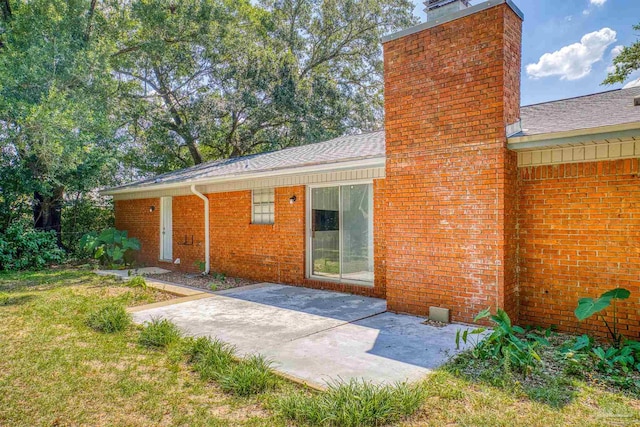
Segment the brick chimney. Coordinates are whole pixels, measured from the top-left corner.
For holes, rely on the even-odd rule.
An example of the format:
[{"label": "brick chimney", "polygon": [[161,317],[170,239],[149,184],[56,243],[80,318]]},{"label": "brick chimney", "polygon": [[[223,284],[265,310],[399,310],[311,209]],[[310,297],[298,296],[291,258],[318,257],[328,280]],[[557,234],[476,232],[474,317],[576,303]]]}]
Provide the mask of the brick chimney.
[{"label": "brick chimney", "polygon": [[507,149],[506,126],[519,121],[522,14],[511,0],[494,0],[465,8],[384,38],[386,156],[385,227],[388,308],[393,311],[427,315],[430,306],[451,309],[451,320],[469,322],[481,309],[503,307],[516,321],[518,316],[517,250],[516,234],[517,184],[515,155]]}]

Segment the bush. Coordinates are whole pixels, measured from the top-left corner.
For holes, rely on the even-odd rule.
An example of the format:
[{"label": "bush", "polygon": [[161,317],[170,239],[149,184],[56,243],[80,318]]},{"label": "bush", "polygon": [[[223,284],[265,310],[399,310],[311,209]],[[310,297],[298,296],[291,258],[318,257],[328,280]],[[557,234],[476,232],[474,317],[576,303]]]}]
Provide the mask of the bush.
[{"label": "bush", "polygon": [[87,325],[99,332],[110,333],[124,331],[131,322],[131,317],[129,313],[128,314],[122,305],[112,305],[106,306],[97,311],[90,314],[87,319]]},{"label": "bush", "polygon": [[337,383],[331,384],[326,392],[310,395],[297,392],[285,396],[276,402],[276,409],[285,417],[299,423],[322,426],[343,426],[347,427],[366,426],[376,426],[396,422],[414,413],[421,406],[425,395],[423,389],[418,385],[410,385],[402,383],[391,386],[386,385],[380,386],[369,383],[353,380],[347,383]]},{"label": "bush", "polygon": [[[472,350],[473,356],[480,359],[496,359],[508,373],[512,368],[526,375],[530,373],[540,364],[542,364],[542,360],[536,350],[539,346],[549,346],[547,338],[551,331],[547,329],[545,337],[534,332],[526,332],[523,328],[513,325],[507,313],[503,309],[498,309],[496,315],[492,315],[489,309],[485,309],[474,318],[475,322],[487,318],[491,320],[493,328],[493,332],[476,344]],[[469,338],[467,332],[458,331],[456,337],[456,344],[459,345],[460,340],[467,343]],[[471,335],[478,335],[484,332],[486,328],[479,328],[470,332]]]},{"label": "bush", "polygon": [[145,279],[141,276],[135,276],[124,283],[127,287],[147,289],[147,284]]},{"label": "bush", "polygon": [[226,370],[220,375],[218,380],[222,390],[241,396],[247,396],[261,393],[275,386],[276,380],[275,376],[270,368],[270,364],[263,356],[255,355],[241,361],[236,365],[232,365],[230,369]]},{"label": "bush", "polygon": [[104,229],[100,234],[90,233],[83,236],[80,241],[80,247],[92,254],[96,260],[97,258],[101,265],[117,265],[121,264],[128,265],[133,261],[133,253],[141,248],[140,240],[133,238],[128,238],[128,231],[123,231],[112,228]]},{"label": "bush", "polygon": [[224,371],[228,369],[234,362],[234,348],[218,340],[212,340],[203,336],[201,338],[193,339],[187,344],[186,352],[188,356],[188,361],[194,365],[194,370],[199,373],[202,378],[206,380],[216,380],[220,378]]},{"label": "bush", "polygon": [[145,347],[154,348],[164,348],[179,341],[181,337],[181,334],[177,326],[171,322],[165,319],[152,319],[144,328],[141,332],[139,338],[139,343]]},{"label": "bush", "polygon": [[40,269],[48,265],[63,262],[66,253],[57,246],[57,238],[54,230],[48,232],[35,230],[31,224],[27,221],[18,221],[9,225],[4,232],[0,232],[0,270],[9,270]]}]

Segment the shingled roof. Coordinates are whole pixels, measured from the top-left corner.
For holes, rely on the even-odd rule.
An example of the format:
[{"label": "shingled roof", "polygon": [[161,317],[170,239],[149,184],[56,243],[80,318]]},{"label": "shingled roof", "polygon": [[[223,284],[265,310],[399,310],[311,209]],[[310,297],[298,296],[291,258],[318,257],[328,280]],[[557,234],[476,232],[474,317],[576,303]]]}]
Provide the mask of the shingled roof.
[{"label": "shingled roof", "polygon": [[[385,159],[385,132],[381,131],[339,137],[328,141],[236,158],[209,162],[107,190],[103,194],[122,191],[143,190],[158,186],[192,182],[218,178],[235,177],[239,179],[254,174],[299,168],[333,164],[376,158]],[[640,106],[634,106],[634,98],[640,96],[640,87],[605,92],[579,97],[521,107],[522,132],[514,136],[529,136],[631,123],[640,123]]]},{"label": "shingled roof", "polygon": [[385,157],[385,151],[384,130],[360,134],[344,136],[327,141],[242,157],[213,161],[150,178],[107,190],[105,193],[132,188],[143,190],[154,186],[204,180],[230,176],[237,176],[295,168],[307,167],[369,159]]},{"label": "shingled roof", "polygon": [[615,90],[583,96],[521,107],[522,133],[516,136],[525,136],[595,128],[636,122],[640,122],[640,106],[634,106],[634,98],[640,96],[640,87]]}]

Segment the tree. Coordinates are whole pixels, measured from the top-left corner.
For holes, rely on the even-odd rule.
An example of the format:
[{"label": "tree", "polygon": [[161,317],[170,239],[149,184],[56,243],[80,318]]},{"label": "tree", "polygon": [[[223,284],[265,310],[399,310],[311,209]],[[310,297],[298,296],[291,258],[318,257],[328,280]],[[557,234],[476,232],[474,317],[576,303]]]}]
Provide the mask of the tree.
[{"label": "tree", "polygon": [[[0,200],[7,209],[32,206],[33,224],[39,230],[55,230],[60,244],[61,214],[65,191],[88,191],[107,182],[117,154],[115,131],[118,118],[112,114],[109,94],[115,91],[116,86],[108,71],[109,44],[94,28],[104,24],[95,0],[39,0],[12,3],[6,0],[1,3],[0,30]],[[1,214],[5,226],[15,219],[15,213],[5,210]]]},{"label": "tree", "polygon": [[[633,72],[640,69],[640,41],[637,41],[629,46],[624,47],[618,56],[614,58],[613,62],[615,69],[613,72],[609,73],[606,79],[603,83],[608,85],[618,83],[623,83],[629,76]],[[635,31],[640,31],[640,24],[633,27]]]},{"label": "tree", "polygon": [[113,65],[123,81],[139,83],[122,97],[132,119],[129,129],[134,148],[130,158],[138,167],[157,172],[198,164],[206,160],[238,156],[326,139],[346,133],[378,128],[382,121],[382,63],[379,39],[382,34],[411,25],[413,4],[407,0],[265,0],[255,5],[247,0],[180,0],[169,3],[160,0],[132,1],[130,12],[120,23],[119,32],[129,35],[113,58]]}]

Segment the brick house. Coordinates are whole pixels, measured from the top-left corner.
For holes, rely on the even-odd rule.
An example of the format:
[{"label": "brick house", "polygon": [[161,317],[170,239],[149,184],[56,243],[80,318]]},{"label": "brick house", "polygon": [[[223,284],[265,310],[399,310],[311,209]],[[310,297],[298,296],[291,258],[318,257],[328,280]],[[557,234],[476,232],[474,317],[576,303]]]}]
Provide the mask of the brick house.
[{"label": "brick house", "polygon": [[632,291],[632,298],[621,307],[621,323],[630,337],[640,334],[640,105],[640,87],[524,107],[520,106],[522,14],[510,0],[493,0],[471,7],[464,1],[434,1],[438,18],[384,38],[385,130],[235,159],[215,161],[104,191],[115,198],[116,226],[143,241],[139,263],[197,272],[199,263],[208,270],[258,280],[349,292],[385,298],[391,311],[427,315],[430,306],[450,308],[452,320],[466,322],[487,306],[504,308],[519,324],[554,325],[566,331],[600,327],[598,323],[578,324],[572,313],[578,299],[620,286]]}]

